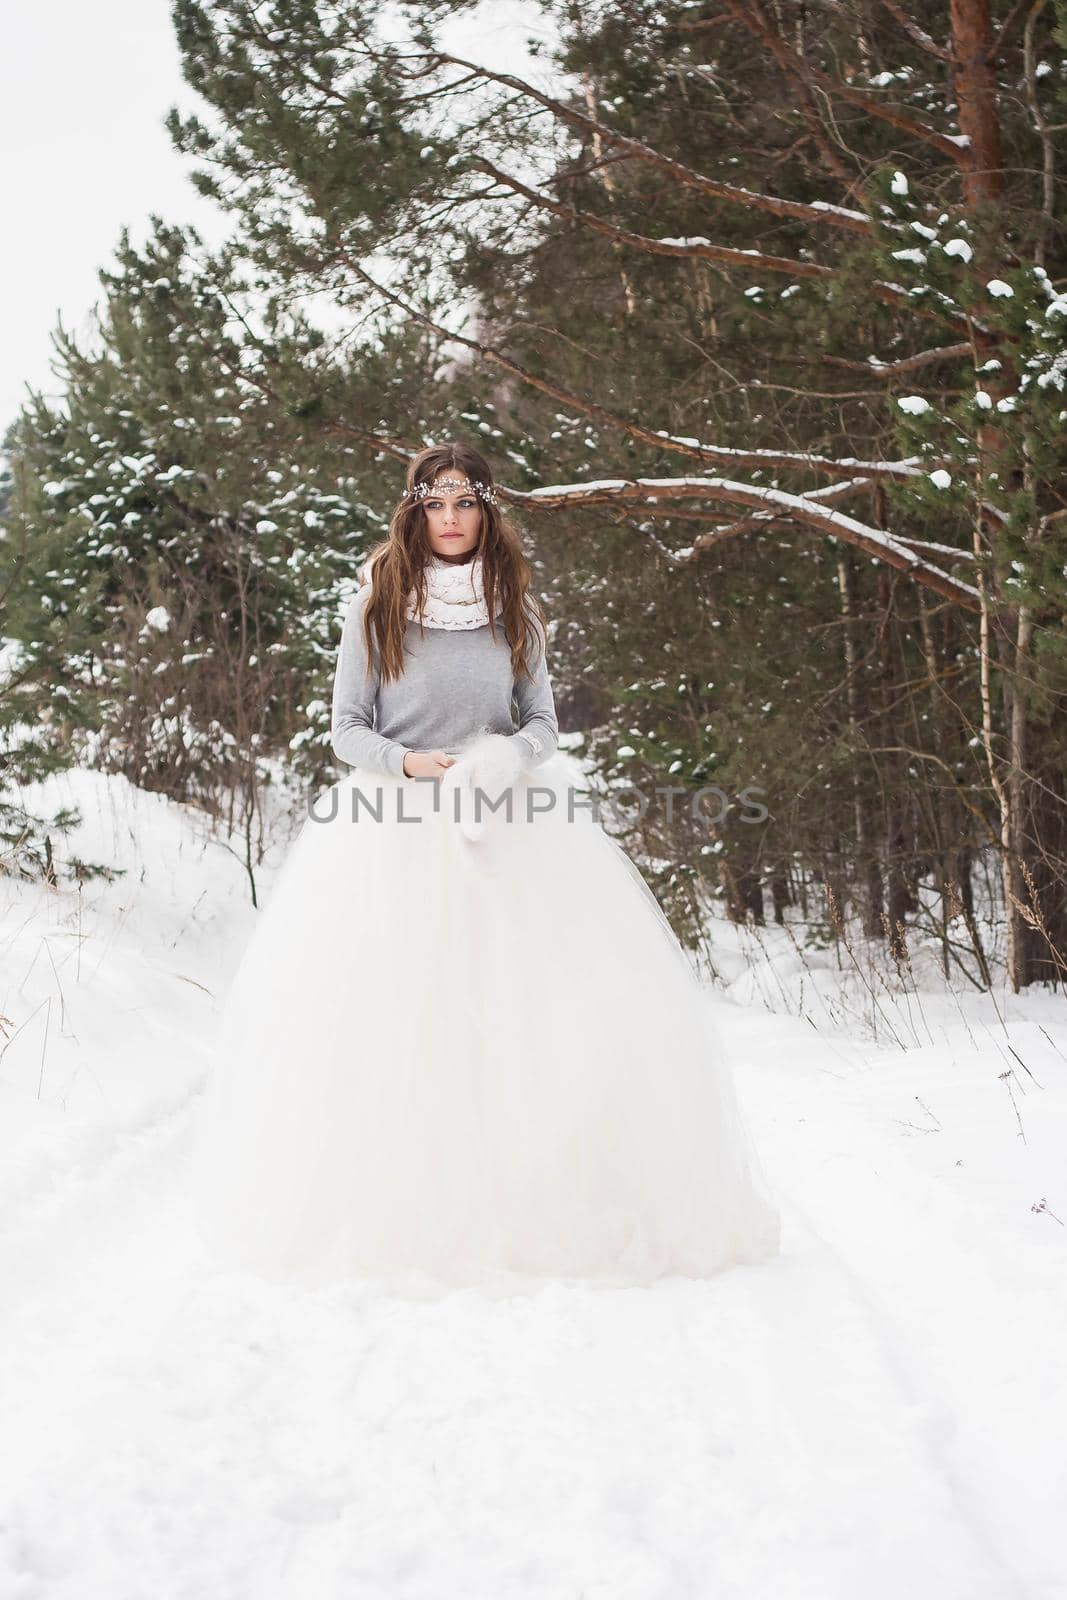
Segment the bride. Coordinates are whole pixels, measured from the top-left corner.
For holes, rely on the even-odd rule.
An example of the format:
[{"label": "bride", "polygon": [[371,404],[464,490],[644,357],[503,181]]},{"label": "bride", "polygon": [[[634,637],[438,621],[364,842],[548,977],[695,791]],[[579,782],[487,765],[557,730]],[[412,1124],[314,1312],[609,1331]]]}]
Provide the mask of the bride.
[{"label": "bride", "polygon": [[453,1286],[521,1275],[578,1276],[641,1284],[672,1273],[701,1277],[778,1251],[778,1211],[765,1187],[699,982],[642,875],[597,820],[558,745],[545,622],[517,536],[500,511],[489,466],[475,449],[455,443],[423,449],[409,465],[406,489],[347,609],[334,683],[333,752],[352,770],[316,800],[274,885],[225,1002],[194,1155],[194,1207],[203,1238],[219,1259],[282,1282],[317,1284],[353,1277],[423,1277]]}]

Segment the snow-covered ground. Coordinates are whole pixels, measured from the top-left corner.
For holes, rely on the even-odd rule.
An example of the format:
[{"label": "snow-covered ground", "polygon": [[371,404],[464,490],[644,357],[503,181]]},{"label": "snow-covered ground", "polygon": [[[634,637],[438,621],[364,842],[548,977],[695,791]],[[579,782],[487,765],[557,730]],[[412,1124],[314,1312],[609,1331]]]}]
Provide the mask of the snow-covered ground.
[{"label": "snow-covered ground", "polygon": [[[773,928],[757,943],[725,924],[712,930],[722,985],[707,997],[732,1052],[745,1112],[783,1213],[783,1254],[771,1264],[633,1290],[552,1281],[518,1294],[391,1295],[363,1284],[296,1292],[231,1273],[205,1258],[186,1208],[189,1153],[217,1010],[255,917],[242,864],[193,812],[91,772],[51,781],[40,805],[69,797],[83,812],[76,853],[125,868],[124,877],[58,892],[0,877],[0,1005],[7,1042],[0,1056],[0,1594],[7,1600],[869,1600],[1061,1600],[1067,1593],[1063,1532],[1067,1495],[1067,1011],[1061,998],[943,990],[873,998],[867,1027],[832,954],[805,956]],[[280,839],[260,880],[264,900],[286,843]]]}]

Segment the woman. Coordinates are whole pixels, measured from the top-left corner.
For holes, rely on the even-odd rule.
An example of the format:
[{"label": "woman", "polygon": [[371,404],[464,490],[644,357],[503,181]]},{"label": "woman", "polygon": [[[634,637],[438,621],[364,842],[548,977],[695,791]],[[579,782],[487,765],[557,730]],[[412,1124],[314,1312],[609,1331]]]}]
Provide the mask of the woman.
[{"label": "woman", "polygon": [[228,996],[197,1149],[195,1195],[201,1230],[219,1256],[274,1279],[315,1284],[349,1276],[420,1277],[457,1285],[528,1273],[646,1282],[667,1274],[709,1275],[734,1262],[763,1260],[778,1248],[778,1212],[766,1194],[698,982],[642,875],[594,817],[558,744],[545,623],[518,540],[499,510],[489,466],[477,451],[458,444],[428,447],[413,460],[385,542],[373,551],[344,623],[333,698],[333,751],[352,771],[317,800],[275,885]]}]

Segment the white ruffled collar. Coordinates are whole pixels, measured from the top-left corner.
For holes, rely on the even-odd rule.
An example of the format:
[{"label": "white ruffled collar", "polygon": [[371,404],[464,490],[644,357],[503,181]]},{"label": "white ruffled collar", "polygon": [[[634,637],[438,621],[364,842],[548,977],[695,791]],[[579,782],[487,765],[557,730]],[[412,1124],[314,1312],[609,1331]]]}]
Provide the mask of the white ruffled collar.
[{"label": "white ruffled collar", "polygon": [[[426,626],[447,629],[469,629],[487,625],[490,619],[484,592],[482,557],[476,555],[466,562],[454,563],[431,556],[426,565],[426,602],[422,618]],[[407,614],[408,620],[418,620],[414,590],[409,597]],[[501,602],[497,595],[496,614],[500,614]]]}]

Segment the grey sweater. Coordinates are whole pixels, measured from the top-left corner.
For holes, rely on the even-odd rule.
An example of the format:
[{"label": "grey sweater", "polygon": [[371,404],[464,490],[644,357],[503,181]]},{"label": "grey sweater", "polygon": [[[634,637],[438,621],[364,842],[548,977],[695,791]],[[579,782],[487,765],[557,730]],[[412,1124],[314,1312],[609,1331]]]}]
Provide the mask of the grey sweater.
[{"label": "grey sweater", "polygon": [[[558,726],[546,658],[546,639],[538,622],[532,624],[536,642],[526,653],[533,681],[514,676],[501,619],[497,618],[495,643],[488,625],[467,629],[420,628],[417,621],[408,621],[405,636],[405,671],[400,679],[381,684],[376,648],[369,660],[363,637],[363,612],[372,592],[369,583],[356,592],[346,611],[334,684],[332,712],[332,748],[340,761],[360,769],[402,776],[405,751],[443,749],[458,756],[464,745],[483,732],[501,733],[516,740],[526,768],[547,760],[558,747]],[[513,699],[518,713],[518,730],[513,715]]]}]

